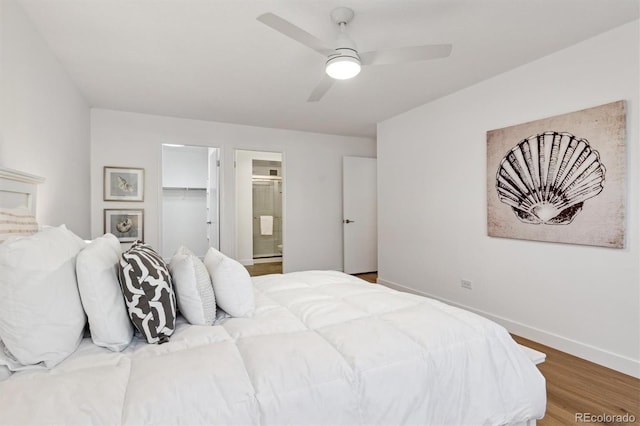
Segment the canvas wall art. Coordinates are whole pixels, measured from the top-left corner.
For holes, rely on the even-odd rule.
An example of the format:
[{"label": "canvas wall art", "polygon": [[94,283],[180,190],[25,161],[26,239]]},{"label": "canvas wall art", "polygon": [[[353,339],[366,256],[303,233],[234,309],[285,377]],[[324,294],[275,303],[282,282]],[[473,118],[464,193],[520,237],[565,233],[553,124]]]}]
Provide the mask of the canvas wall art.
[{"label": "canvas wall art", "polygon": [[624,224],[625,176],[625,101],[618,101],[604,105],[487,132],[487,208],[488,236],[620,248],[624,247],[625,228]]}]

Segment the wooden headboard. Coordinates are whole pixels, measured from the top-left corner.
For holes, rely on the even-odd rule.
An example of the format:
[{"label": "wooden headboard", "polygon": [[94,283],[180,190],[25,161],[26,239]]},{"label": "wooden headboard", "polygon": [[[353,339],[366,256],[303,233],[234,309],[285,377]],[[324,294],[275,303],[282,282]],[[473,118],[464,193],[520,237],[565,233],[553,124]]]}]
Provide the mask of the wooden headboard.
[{"label": "wooden headboard", "polygon": [[37,202],[37,185],[44,182],[44,178],[30,174],[6,168],[0,167],[0,208],[6,208],[25,207],[29,209],[35,214]]}]

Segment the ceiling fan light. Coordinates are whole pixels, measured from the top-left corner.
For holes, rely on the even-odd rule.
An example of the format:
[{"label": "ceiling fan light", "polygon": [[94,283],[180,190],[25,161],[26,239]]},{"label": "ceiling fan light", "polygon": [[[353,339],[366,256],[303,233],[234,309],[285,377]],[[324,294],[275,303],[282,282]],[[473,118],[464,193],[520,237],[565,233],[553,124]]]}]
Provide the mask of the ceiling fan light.
[{"label": "ceiling fan light", "polygon": [[361,67],[360,61],[358,59],[351,56],[337,56],[329,59],[326,64],[326,73],[331,77],[335,79],[343,80],[352,78],[359,74]]}]

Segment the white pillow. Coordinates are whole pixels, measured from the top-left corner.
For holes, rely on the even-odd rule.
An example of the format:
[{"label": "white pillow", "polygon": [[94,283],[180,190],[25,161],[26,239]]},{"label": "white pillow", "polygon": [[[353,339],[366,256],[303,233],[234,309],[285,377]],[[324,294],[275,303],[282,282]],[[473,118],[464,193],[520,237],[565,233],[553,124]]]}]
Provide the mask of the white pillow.
[{"label": "white pillow", "polygon": [[204,261],[205,266],[210,274],[217,303],[219,307],[233,317],[251,317],[255,309],[255,304],[253,286],[251,279],[245,267],[238,262],[230,258],[213,248],[210,248],[207,252]]},{"label": "white pillow", "polygon": [[14,373],[8,369],[9,368],[4,365],[0,365],[0,382],[9,378]]},{"label": "white pillow", "polygon": [[23,365],[32,365],[39,364],[48,367],[53,367],[75,351],[82,337],[86,320],[78,292],[75,269],[76,254],[87,245],[63,225],[58,227],[49,228],[30,236],[7,241],[0,246],[0,336],[8,352],[3,355]]},{"label": "white pillow", "polygon": [[130,320],[117,276],[118,265],[122,252],[119,240],[111,233],[95,239],[77,255],[76,268],[79,290],[83,306],[88,318],[92,341],[98,346],[105,347],[113,351],[120,351],[127,347],[133,336],[133,327]]},{"label": "white pillow", "polygon": [[199,325],[212,325],[216,318],[216,302],[214,292],[209,274],[205,266],[200,259],[185,247],[180,247],[172,258],[168,266],[171,274],[177,301],[177,305],[179,310],[190,324]]}]

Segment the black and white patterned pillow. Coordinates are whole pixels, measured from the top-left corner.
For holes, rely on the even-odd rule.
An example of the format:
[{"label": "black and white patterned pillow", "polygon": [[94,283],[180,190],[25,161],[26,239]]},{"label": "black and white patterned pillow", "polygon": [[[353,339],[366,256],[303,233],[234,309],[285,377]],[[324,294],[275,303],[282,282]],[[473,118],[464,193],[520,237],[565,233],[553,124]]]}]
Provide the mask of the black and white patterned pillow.
[{"label": "black and white patterned pillow", "polygon": [[129,250],[122,253],[119,270],[119,280],[126,303],[129,316],[135,327],[145,336],[148,343],[166,343],[175,329],[176,313],[176,300],[169,271],[165,262],[151,247],[139,241],[135,241]]}]

